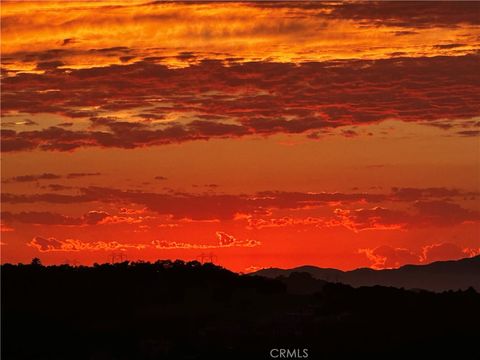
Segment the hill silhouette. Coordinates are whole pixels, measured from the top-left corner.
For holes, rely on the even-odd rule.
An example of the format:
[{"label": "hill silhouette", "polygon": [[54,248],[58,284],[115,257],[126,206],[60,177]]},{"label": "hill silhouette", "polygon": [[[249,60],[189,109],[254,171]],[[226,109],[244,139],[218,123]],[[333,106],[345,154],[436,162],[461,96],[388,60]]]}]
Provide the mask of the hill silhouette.
[{"label": "hill silhouette", "polygon": [[355,355],[384,358],[422,356],[438,356],[456,358],[478,358],[480,354],[477,341],[480,318],[480,295],[473,289],[436,293],[425,291],[412,291],[378,286],[357,288],[316,279],[307,273],[293,273],[278,279],[236,274],[215,265],[196,262],[168,261],[104,264],[91,267],[45,266],[36,261],[28,265],[2,265],[2,359],[68,360],[85,359],[271,359],[271,349],[295,349],[297,355],[307,348],[309,359],[332,359]]},{"label": "hill silhouette", "polygon": [[339,282],[356,287],[363,286],[372,286],[379,285],[410,289],[423,289],[433,291],[462,290],[472,287],[480,292],[480,256],[453,261],[440,261],[425,265],[406,265],[397,269],[375,270],[368,268],[363,268],[350,271],[343,271],[335,269],[325,268],[321,268],[313,266],[303,266],[291,269],[284,269],[272,268],[259,270],[253,274],[271,278],[275,278],[279,276],[287,276],[292,273],[297,272],[305,272],[310,274],[314,278],[332,282]]}]

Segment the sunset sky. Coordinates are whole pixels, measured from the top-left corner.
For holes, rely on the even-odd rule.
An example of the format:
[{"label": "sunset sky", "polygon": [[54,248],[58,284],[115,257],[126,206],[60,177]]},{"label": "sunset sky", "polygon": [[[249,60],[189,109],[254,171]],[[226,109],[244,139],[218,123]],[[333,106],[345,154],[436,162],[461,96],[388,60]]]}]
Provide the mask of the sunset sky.
[{"label": "sunset sky", "polygon": [[1,1],[2,131],[2,173],[1,262],[29,262],[37,256],[46,264],[108,262],[113,254],[123,253],[128,260],[195,259],[202,253],[214,253],[217,263],[235,271],[247,272],[266,267],[292,267],[306,264],[343,269],[370,267],[377,269],[473,256],[480,253],[480,2],[353,2],[226,2],[100,1]]}]

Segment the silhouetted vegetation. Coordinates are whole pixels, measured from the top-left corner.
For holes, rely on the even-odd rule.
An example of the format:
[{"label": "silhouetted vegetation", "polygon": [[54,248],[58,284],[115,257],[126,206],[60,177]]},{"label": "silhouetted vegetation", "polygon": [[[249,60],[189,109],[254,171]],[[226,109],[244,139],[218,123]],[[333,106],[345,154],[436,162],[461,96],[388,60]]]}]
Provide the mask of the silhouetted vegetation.
[{"label": "silhouetted vegetation", "polygon": [[330,359],[349,354],[387,355],[386,358],[440,355],[458,359],[460,354],[469,354],[473,359],[480,356],[478,345],[478,325],[480,321],[480,294],[472,290],[438,293],[415,291],[376,286],[355,288],[314,279],[307,273],[295,273],[275,279],[236,274],[214,265],[195,262],[169,261],[104,264],[91,267],[42,266],[40,260],[28,265],[2,265],[2,359],[64,359],[269,359],[271,348],[309,349],[309,359]]}]

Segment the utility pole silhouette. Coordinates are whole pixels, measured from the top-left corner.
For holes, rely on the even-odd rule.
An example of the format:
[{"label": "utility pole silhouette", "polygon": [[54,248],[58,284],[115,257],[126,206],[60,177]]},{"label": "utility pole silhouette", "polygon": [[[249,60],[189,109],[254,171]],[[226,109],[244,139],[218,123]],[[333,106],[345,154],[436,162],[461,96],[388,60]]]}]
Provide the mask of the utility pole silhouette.
[{"label": "utility pole silhouette", "polygon": [[111,263],[114,264],[114,263],[127,261],[127,256],[125,253],[119,252],[117,253],[111,253],[110,255]]},{"label": "utility pole silhouette", "polygon": [[202,254],[198,255],[196,259],[197,259],[201,262],[199,263],[208,263],[206,262],[212,263],[216,262],[218,259],[218,258],[215,254],[211,253],[200,253]]}]

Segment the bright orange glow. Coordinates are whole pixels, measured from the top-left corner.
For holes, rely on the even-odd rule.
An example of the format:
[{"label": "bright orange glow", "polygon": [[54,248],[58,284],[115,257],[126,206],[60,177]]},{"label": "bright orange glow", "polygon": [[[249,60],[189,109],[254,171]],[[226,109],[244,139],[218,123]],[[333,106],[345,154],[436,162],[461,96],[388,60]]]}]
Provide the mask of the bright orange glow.
[{"label": "bright orange glow", "polygon": [[86,263],[109,261],[113,252],[123,252],[129,260],[168,258],[196,259],[203,252],[215,253],[217,263],[239,272],[270,266],[289,267],[306,264],[347,269],[363,266],[382,268],[471,256],[480,252],[480,141],[480,94],[478,2],[420,2],[415,6],[401,2],[377,3],[334,2],[192,3],[124,1],[2,1],[2,262],[26,262],[39,255],[44,263],[61,263],[68,259]]}]

